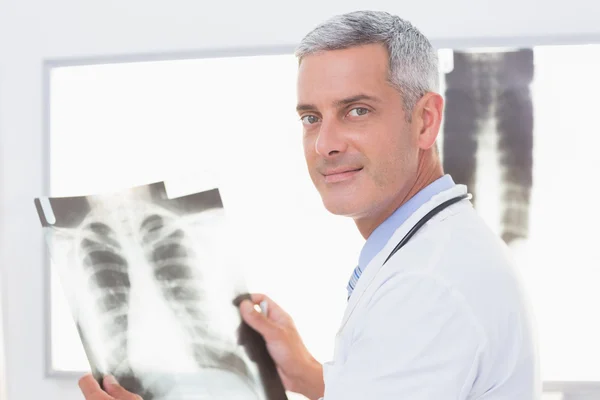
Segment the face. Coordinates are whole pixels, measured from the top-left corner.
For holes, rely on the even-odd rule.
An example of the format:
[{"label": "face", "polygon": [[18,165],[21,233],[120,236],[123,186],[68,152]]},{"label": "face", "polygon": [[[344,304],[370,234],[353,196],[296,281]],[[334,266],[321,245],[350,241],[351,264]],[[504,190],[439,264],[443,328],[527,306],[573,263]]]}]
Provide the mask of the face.
[{"label": "face", "polygon": [[325,206],[330,212],[359,219],[369,217],[381,212],[396,203],[409,192],[416,179],[420,151],[433,145],[436,136],[431,137],[431,128],[435,128],[423,113],[423,101],[416,106],[410,124],[403,108],[402,95],[388,82],[388,51],[381,45],[373,44],[352,48],[325,52],[304,57],[300,65],[298,75],[298,112],[303,125],[303,145],[309,173],[314,184],[321,196]]}]

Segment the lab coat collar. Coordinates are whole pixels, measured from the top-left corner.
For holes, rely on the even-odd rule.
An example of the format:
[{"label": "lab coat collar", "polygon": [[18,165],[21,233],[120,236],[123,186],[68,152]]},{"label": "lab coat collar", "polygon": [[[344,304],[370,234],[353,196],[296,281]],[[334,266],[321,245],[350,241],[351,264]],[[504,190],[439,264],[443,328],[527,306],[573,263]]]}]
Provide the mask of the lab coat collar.
[{"label": "lab coat collar", "polygon": [[351,316],[356,306],[360,301],[364,293],[368,288],[381,268],[384,261],[398,243],[418,221],[434,208],[447,200],[467,193],[467,189],[465,185],[459,184],[434,196],[414,212],[403,224],[399,226],[383,248],[368,264],[363,273],[358,281],[348,302],[344,316],[341,323],[340,332],[342,331],[348,320]]}]

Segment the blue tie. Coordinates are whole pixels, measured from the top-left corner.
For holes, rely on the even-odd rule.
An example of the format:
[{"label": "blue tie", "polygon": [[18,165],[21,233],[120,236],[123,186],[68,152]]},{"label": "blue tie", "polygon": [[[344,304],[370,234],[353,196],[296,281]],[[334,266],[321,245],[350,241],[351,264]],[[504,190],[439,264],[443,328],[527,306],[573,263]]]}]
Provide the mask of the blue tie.
[{"label": "blue tie", "polygon": [[347,286],[348,294],[348,299],[349,299],[362,273],[362,271],[359,264],[354,270],[350,278],[349,282]]}]

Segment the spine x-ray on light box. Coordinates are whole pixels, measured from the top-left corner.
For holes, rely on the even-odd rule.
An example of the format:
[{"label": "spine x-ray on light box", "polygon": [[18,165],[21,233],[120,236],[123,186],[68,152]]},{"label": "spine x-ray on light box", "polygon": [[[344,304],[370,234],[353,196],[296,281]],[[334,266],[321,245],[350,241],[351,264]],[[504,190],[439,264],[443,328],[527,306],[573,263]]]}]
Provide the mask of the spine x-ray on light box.
[{"label": "spine x-ray on light box", "polygon": [[[534,77],[534,58],[532,49],[481,52],[455,51],[452,71],[444,75],[446,87],[446,113],[444,125],[444,139],[443,154],[445,171],[451,174],[458,183],[466,184],[474,195],[473,202],[477,206],[477,186],[476,173],[478,168],[477,157],[479,139],[489,128],[498,139],[499,161],[502,171],[502,182],[498,182],[502,188],[502,237],[508,245],[514,240],[527,238],[529,234],[529,210],[533,179],[533,105],[530,87]],[[487,163],[497,160],[483,160]],[[494,121],[491,125],[485,122]]]},{"label": "spine x-ray on light box", "polygon": [[169,399],[246,399],[277,400],[288,398],[262,338],[242,321],[237,305],[247,294],[241,274],[226,257],[236,244],[228,243],[223,204],[218,189],[172,198],[168,197],[163,182],[136,187],[113,193],[74,197],[37,198],[35,203],[53,263],[56,267],[93,373],[98,381],[106,374],[114,374],[124,387],[148,400]]}]

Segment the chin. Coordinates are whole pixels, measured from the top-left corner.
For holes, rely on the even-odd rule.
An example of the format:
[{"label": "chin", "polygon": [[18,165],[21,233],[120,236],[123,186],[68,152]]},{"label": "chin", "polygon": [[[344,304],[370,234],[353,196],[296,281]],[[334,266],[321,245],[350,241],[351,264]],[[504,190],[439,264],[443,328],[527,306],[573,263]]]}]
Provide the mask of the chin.
[{"label": "chin", "polygon": [[322,201],[324,206],[328,212],[335,215],[347,217],[353,217],[359,214],[361,210],[359,206],[350,202],[346,199],[332,198],[322,197]]},{"label": "chin", "polygon": [[358,183],[360,182],[350,182],[330,185],[320,182],[316,186],[321,197],[323,205],[328,212],[335,215],[347,217],[355,217],[364,214],[369,208],[370,203],[369,198],[372,196],[366,196],[370,191],[370,187]]}]

